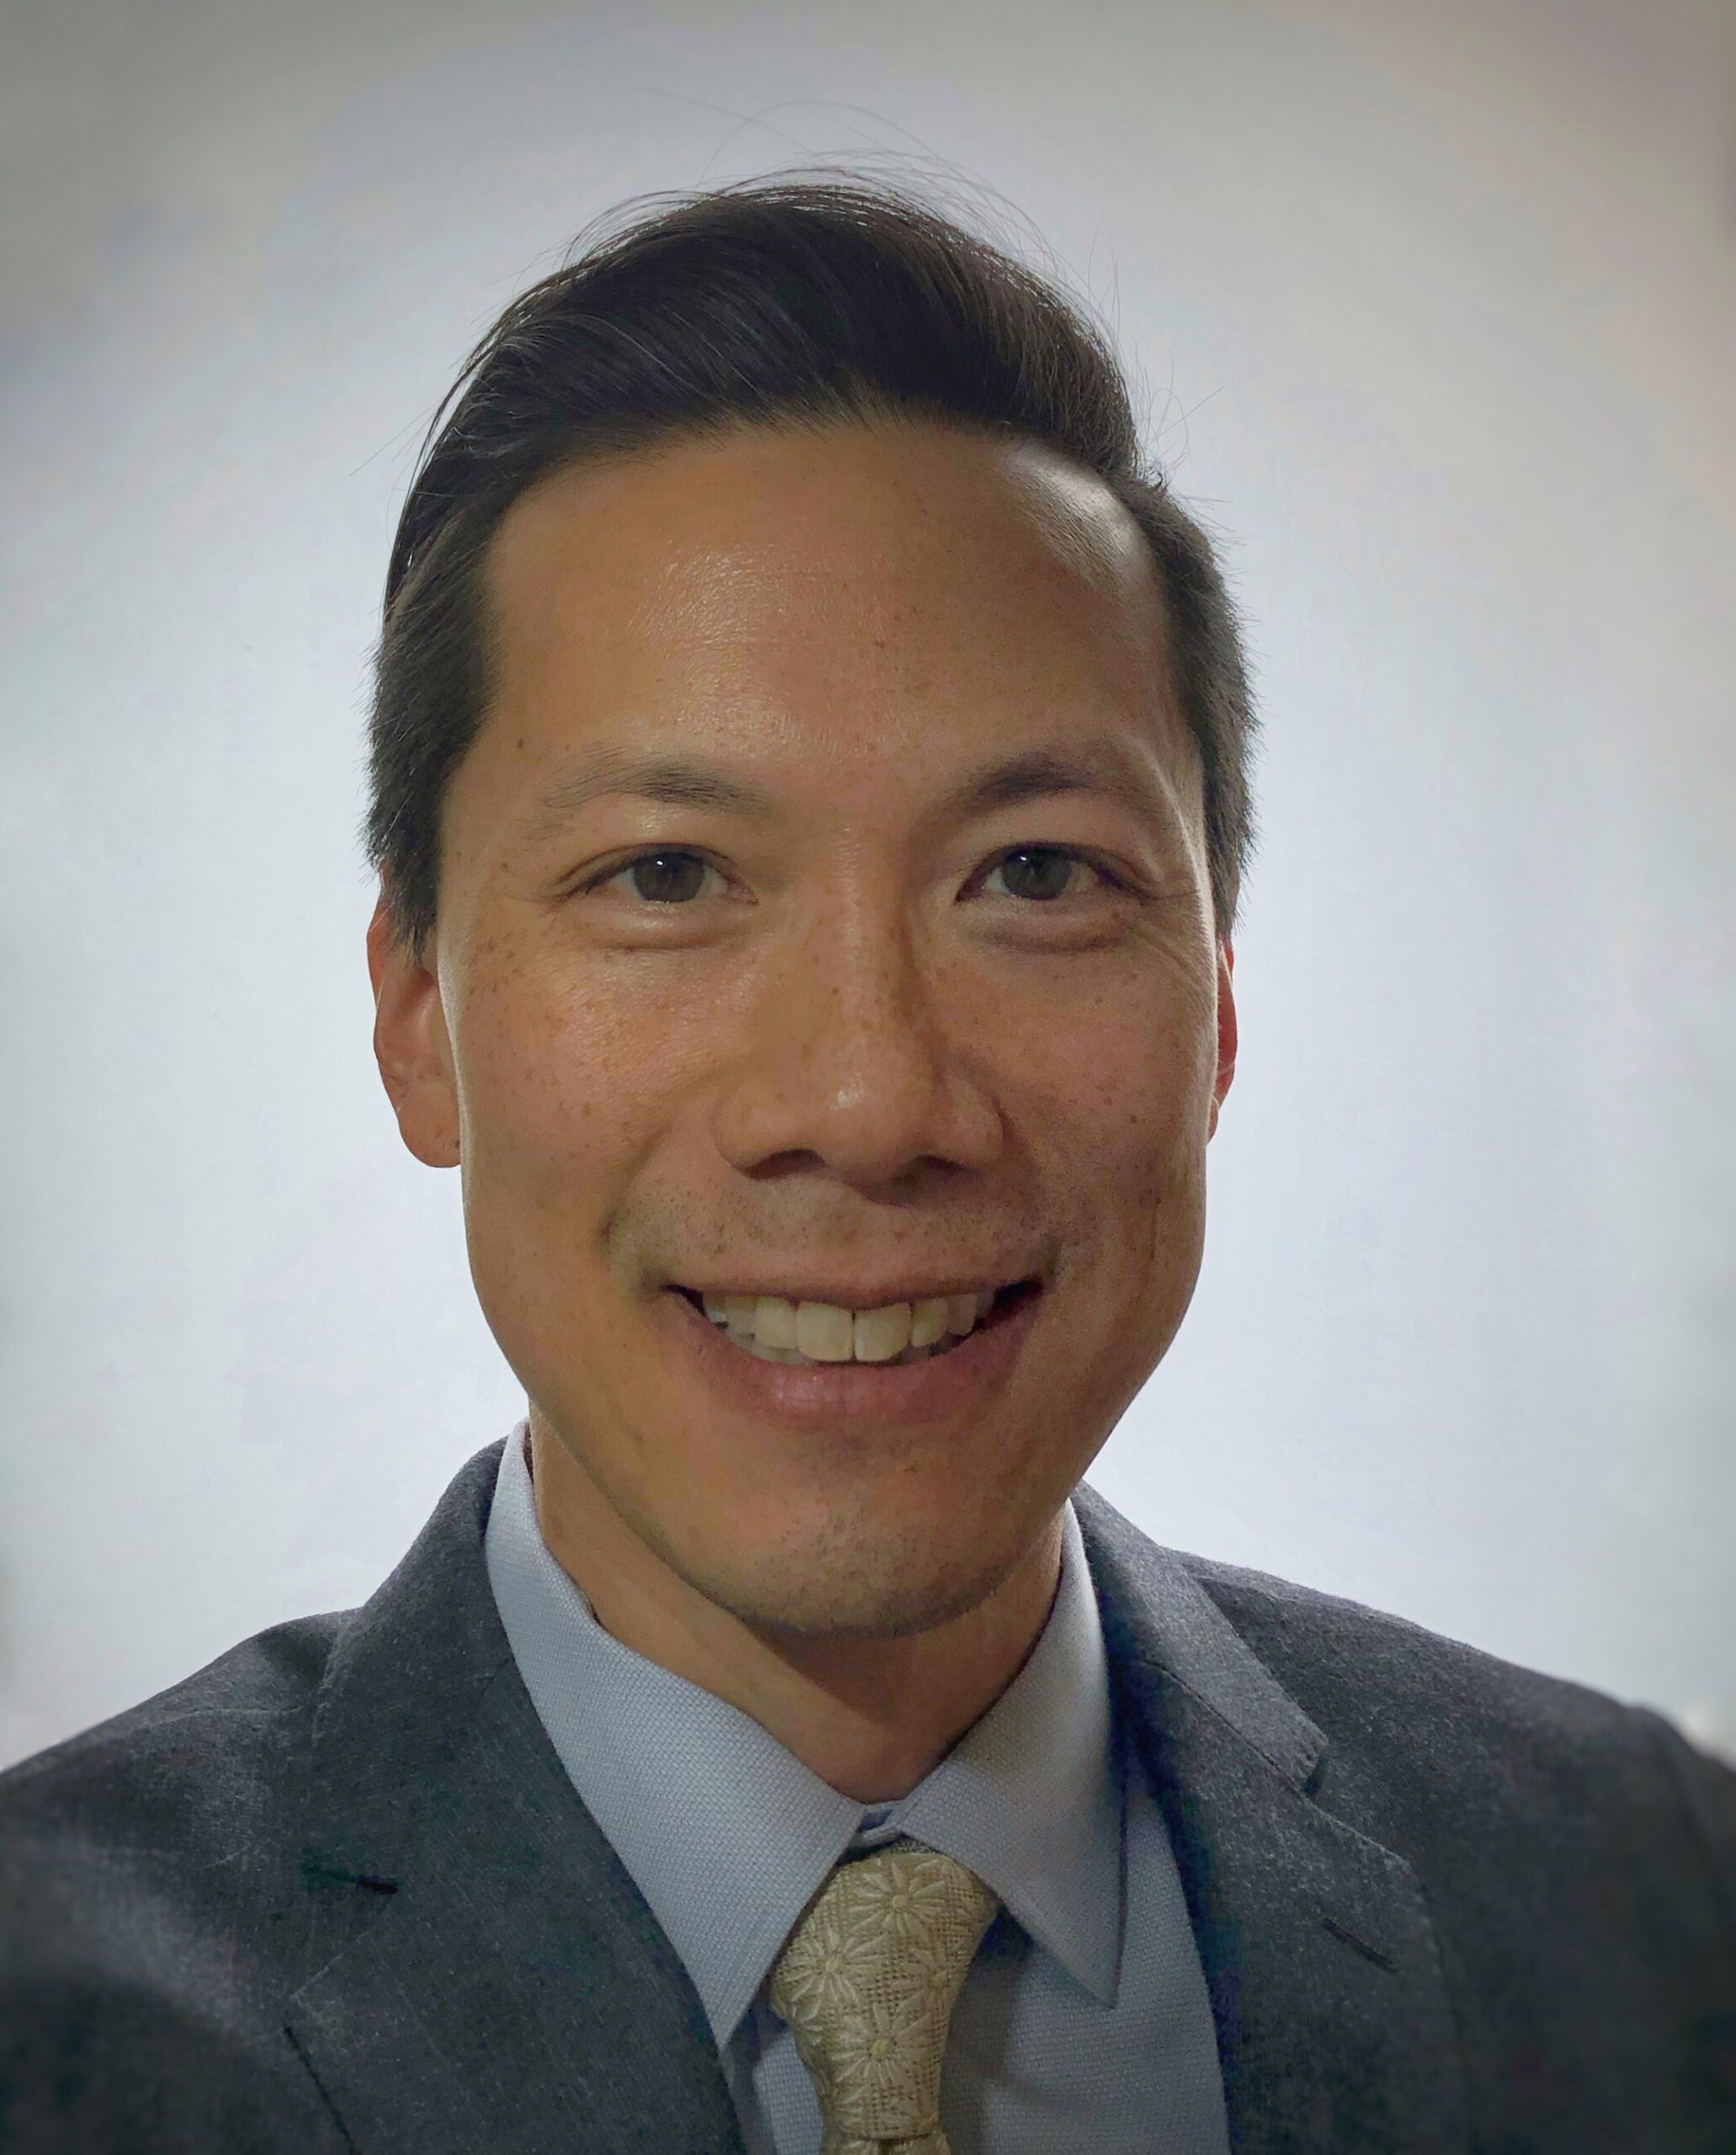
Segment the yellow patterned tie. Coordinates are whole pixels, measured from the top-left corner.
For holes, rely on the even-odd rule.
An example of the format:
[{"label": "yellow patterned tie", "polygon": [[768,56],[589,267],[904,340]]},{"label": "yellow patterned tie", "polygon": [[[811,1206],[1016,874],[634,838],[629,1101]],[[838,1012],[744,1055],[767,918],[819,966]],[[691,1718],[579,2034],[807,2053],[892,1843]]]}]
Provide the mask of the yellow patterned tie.
[{"label": "yellow patterned tie", "polygon": [[771,1974],[769,2002],[789,2027],[816,2088],[824,2126],[821,2155],[950,2155],[937,2111],[941,2067],[951,2014],[971,1961],[999,1904],[994,1894],[965,1865],[907,1839],[835,1868],[794,1930]]}]

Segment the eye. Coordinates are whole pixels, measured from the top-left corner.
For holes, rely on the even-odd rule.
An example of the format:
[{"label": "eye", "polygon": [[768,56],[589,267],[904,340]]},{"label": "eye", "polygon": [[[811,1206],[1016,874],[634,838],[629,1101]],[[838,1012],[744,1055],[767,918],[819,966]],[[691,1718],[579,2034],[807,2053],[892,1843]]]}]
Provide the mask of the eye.
[{"label": "eye", "polygon": [[702,855],[686,849],[663,849],[641,853],[597,877],[586,889],[604,888],[627,878],[626,894],[647,903],[660,906],[679,906],[702,895],[706,875],[717,872]]},{"label": "eye", "polygon": [[1087,868],[1100,886],[1115,883],[1115,879],[1074,848],[1031,843],[1012,849],[997,857],[989,875],[1005,874],[1007,894],[1023,900],[1049,903],[1069,895],[1070,879],[1074,868]]}]

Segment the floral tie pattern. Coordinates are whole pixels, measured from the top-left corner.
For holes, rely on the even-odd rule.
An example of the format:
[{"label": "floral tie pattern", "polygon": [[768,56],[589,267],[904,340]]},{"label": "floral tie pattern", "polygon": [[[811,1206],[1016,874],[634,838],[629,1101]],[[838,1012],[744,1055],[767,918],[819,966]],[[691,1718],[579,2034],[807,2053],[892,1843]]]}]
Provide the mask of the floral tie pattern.
[{"label": "floral tie pattern", "polygon": [[999,1904],[994,1894],[963,1865],[907,1839],[835,1868],[794,1930],[773,1971],[768,1997],[774,2010],[788,2024],[818,2097],[824,2131],[821,2155],[950,2155],[937,2111],[940,2075],[950,2016],[971,1961]]}]

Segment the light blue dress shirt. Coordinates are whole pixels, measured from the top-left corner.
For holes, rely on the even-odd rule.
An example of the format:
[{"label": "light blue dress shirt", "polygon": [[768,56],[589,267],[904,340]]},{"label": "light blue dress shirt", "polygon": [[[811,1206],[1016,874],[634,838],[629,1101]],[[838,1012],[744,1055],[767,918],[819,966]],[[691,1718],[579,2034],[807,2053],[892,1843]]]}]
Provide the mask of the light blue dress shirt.
[{"label": "light blue dress shirt", "polygon": [[1003,1901],[953,2009],[941,2090],[941,2123],[958,2155],[1228,2155],[1222,2080],[1208,1997],[1166,1828],[1141,1774],[1129,1773],[1113,1717],[1104,1645],[1083,1540],[1069,1504],[1057,1599],[1036,1647],[1013,1684],[914,1790],[897,1802],[866,1808],[829,1787],[748,1716],[610,1636],[541,1538],[522,1422],[506,1445],[485,1538],[488,1577],[518,1668],[557,1756],[688,1970],[711,2025],[750,2155],[818,2155],[818,2105],[791,2035],[764,2000],[767,1974],[805,1906],[844,1853],[905,1834],[968,1865]]}]

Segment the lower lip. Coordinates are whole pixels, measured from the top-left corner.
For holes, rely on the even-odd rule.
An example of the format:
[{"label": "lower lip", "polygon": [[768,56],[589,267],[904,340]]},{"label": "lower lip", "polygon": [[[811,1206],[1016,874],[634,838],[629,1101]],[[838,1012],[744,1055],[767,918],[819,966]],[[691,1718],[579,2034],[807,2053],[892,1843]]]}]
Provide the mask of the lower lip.
[{"label": "lower lip", "polygon": [[796,1429],[820,1430],[842,1423],[904,1425],[940,1422],[981,1407],[1007,1379],[1034,1322],[1041,1293],[1031,1294],[1004,1316],[991,1317],[948,1351],[907,1365],[849,1362],[807,1367],[764,1361],[735,1344],[678,1290],[662,1292],[663,1318],[695,1359],[706,1386],[747,1411]]}]

